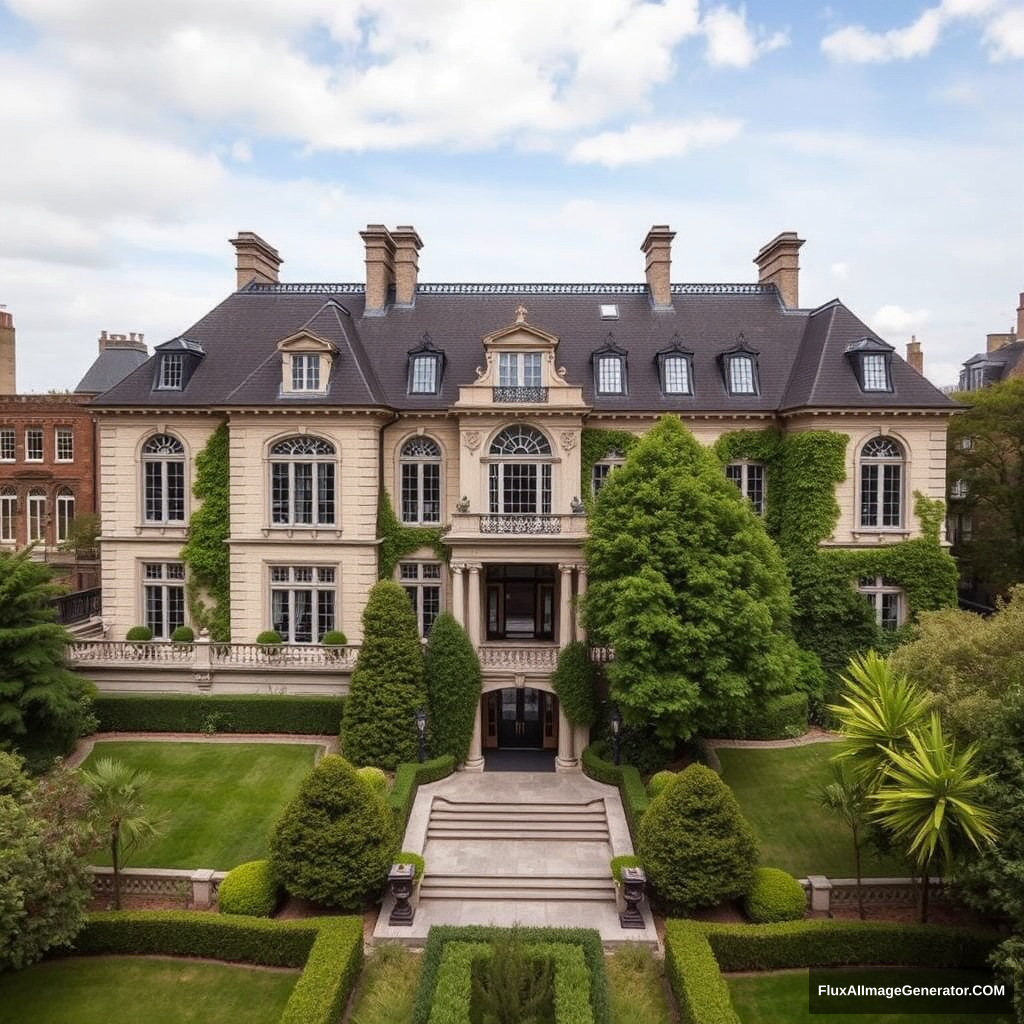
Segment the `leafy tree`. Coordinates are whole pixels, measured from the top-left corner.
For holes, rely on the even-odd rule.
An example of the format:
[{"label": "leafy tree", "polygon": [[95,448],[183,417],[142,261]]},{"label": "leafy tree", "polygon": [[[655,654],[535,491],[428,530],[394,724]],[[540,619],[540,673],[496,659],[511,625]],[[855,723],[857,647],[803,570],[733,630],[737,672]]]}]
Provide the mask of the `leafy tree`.
[{"label": "leafy tree", "polygon": [[32,559],[30,549],[12,553],[0,552],[0,750],[15,750],[24,756],[31,771],[45,770],[56,756],[67,753],[84,728],[88,710],[83,700],[94,692],[92,685],[64,667],[64,647],[69,634],[55,621],[51,601],[62,589],[53,582],[50,566]]},{"label": "leafy tree", "polygon": [[742,896],[751,889],[758,853],[757,844],[752,827],[743,816],[733,793],[714,771],[700,764],[690,764],[650,804],[640,823],[637,851],[654,889],[671,909],[686,911]]},{"label": "leafy tree", "polygon": [[371,589],[362,617],[363,640],[352,676],[349,694],[345,702],[341,736],[344,753],[353,763],[393,769],[400,763],[416,759],[418,751],[414,720],[415,712],[427,704],[423,659],[415,615],[408,597],[400,584],[384,579]]},{"label": "leafy tree", "polygon": [[359,776],[353,765],[338,755],[326,755],[313,768],[280,819],[272,836],[270,857],[273,874],[291,894],[327,906],[351,910],[361,909],[366,900],[380,895],[398,845],[393,818],[384,798]]},{"label": "leafy tree", "polygon": [[90,804],[97,831],[106,837],[113,867],[113,901],[115,910],[120,910],[120,872],[127,860],[139,847],[165,833],[166,815],[147,815],[144,802],[144,791],[151,778],[148,772],[139,771],[120,761],[110,758],[101,758],[93,770],[81,769],[80,774],[90,792]]},{"label": "leafy tree", "polygon": [[466,760],[480,701],[481,671],[477,654],[464,629],[450,613],[439,614],[431,628],[425,655],[424,672],[429,705],[432,756],[451,754],[457,763]]},{"label": "leafy tree", "polygon": [[588,645],[578,641],[569,644],[560,651],[556,669],[552,677],[553,688],[568,719],[574,725],[593,726],[597,716],[597,703],[595,691],[595,672],[590,659]]},{"label": "leafy tree", "polygon": [[84,513],[74,517],[68,525],[66,539],[59,544],[60,551],[72,551],[76,553],[93,550],[96,548],[100,531],[100,516],[96,513]]},{"label": "leafy tree", "polygon": [[40,780],[32,781],[23,772],[20,757],[0,752],[0,970],[17,969],[37,961],[48,949],[70,943],[81,928],[91,889],[91,877],[86,865],[93,838],[86,814],[88,797],[74,773],[59,764]]},{"label": "leafy tree", "polygon": [[868,815],[869,811],[868,790],[864,780],[854,771],[851,761],[845,758],[831,759],[829,767],[833,781],[822,787],[819,797],[821,805],[835,813],[850,830],[854,853],[858,912],[861,920],[865,918],[863,901],[861,860],[864,838],[868,830]]},{"label": "leafy tree", "polygon": [[675,417],[663,417],[632,449],[623,467],[610,476],[593,508],[585,550],[591,584],[583,603],[585,622],[595,642],[614,647],[615,657],[606,670],[614,696],[628,721],[651,720],[662,737],[687,739],[697,732],[712,733],[739,726],[765,696],[791,691],[794,685],[819,685],[820,671],[811,683],[807,664],[790,633],[792,606],[788,577],[780,553],[748,503],[722,474],[719,463]]}]

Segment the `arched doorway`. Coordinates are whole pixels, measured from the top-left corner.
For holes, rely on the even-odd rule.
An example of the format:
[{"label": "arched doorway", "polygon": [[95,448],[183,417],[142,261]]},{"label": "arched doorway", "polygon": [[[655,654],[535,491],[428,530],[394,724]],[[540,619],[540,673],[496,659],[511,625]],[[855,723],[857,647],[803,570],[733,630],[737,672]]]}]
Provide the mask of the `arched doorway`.
[{"label": "arched doorway", "polygon": [[558,744],[559,717],[557,697],[549,691],[535,687],[522,685],[492,689],[482,695],[482,738],[487,770],[554,770],[554,759]]}]

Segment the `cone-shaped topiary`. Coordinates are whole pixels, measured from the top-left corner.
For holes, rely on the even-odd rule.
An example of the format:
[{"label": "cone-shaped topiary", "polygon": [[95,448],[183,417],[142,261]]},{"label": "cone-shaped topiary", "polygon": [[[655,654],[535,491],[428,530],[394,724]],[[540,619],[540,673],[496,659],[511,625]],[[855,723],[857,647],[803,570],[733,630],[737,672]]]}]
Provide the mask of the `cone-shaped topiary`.
[{"label": "cone-shaped topiary", "polygon": [[345,704],[342,727],[342,745],[345,756],[355,763],[393,769],[401,762],[416,760],[418,751],[414,713],[427,704],[423,659],[414,610],[404,589],[393,581],[381,581],[372,588],[362,617],[363,639]]},{"label": "cone-shaped topiary", "polygon": [[435,757],[450,753],[457,762],[464,761],[468,753],[475,718],[480,702],[481,672],[478,657],[464,629],[450,613],[442,613],[435,620],[431,629],[426,652],[425,674],[429,703],[431,733],[430,754]]},{"label": "cone-shaped topiary", "polygon": [[597,706],[595,691],[594,669],[591,662],[587,645],[579,641],[568,644],[559,654],[557,666],[552,678],[552,685],[568,720],[575,725],[593,726],[596,718]]},{"label": "cone-shaped topiary", "polygon": [[651,803],[640,824],[637,849],[652,886],[673,912],[717,904],[744,895],[751,889],[758,854],[755,836],[730,789],[715,772],[703,765],[693,764],[680,773]]},{"label": "cone-shaped topiary", "polygon": [[398,844],[392,816],[383,798],[358,775],[355,768],[341,756],[326,754],[312,770],[278,822],[271,840],[271,865],[275,878],[293,895],[324,905],[354,911],[381,894]]}]

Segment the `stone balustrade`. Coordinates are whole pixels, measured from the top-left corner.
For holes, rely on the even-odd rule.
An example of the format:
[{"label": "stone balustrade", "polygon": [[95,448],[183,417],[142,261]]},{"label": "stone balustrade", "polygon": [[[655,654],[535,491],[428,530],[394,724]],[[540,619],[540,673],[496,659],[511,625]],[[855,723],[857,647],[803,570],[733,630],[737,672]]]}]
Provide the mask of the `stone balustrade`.
[{"label": "stone balustrade", "polygon": [[556,668],[559,650],[557,644],[539,645],[492,644],[481,646],[478,650],[481,666],[484,671],[493,670],[501,670],[522,673],[550,673]]},{"label": "stone balustrade", "polygon": [[[204,869],[195,870],[140,868],[129,868],[120,870],[120,892],[122,897],[137,897],[165,901],[177,901],[184,907],[206,909],[216,902],[219,885],[227,873]],[[105,867],[89,867],[93,877],[92,886],[94,897],[101,899],[113,896],[113,869]]]},{"label": "stone balustrade", "polygon": [[[798,880],[806,892],[809,910],[830,913],[836,910],[857,907],[857,881],[853,878],[830,879],[823,876],[814,875]],[[914,879],[903,877],[862,878],[860,891],[865,905],[915,906],[918,900],[918,889]],[[942,900],[946,894],[941,878],[930,878],[929,897],[934,900]]]},{"label": "stone balustrade", "polygon": [[76,640],[66,645],[65,658],[71,665],[119,665],[127,663],[176,665],[189,665],[195,663],[197,644],[165,642],[138,642],[99,640]]},{"label": "stone balustrade", "polygon": [[359,648],[355,645],[343,646],[331,646],[290,644],[272,645],[229,643],[229,644],[210,644],[210,661],[213,666],[224,666],[235,665],[249,667],[287,668],[308,666],[322,668],[336,668],[349,671],[354,667]]},{"label": "stone balustrade", "polygon": [[279,645],[199,643],[180,643],[156,641],[138,642],[99,640],[76,640],[66,646],[66,659],[73,667],[84,666],[163,665],[186,666],[201,671],[214,667],[243,667],[248,669],[277,670],[284,668],[315,668],[351,671],[358,653],[358,645],[326,647],[319,645],[283,644]]},{"label": "stone balustrade", "polygon": [[587,536],[587,517],[584,513],[564,514],[492,514],[488,513],[456,512],[451,515],[452,524],[447,539],[489,535],[542,537],[546,535],[581,540]]}]

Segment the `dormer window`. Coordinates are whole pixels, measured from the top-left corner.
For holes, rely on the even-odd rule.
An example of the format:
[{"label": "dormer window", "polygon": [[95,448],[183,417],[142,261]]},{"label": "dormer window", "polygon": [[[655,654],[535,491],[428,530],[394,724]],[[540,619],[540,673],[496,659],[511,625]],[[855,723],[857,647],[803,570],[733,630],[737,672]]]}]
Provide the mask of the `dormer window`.
[{"label": "dormer window", "polygon": [[847,346],[845,352],[857,376],[860,387],[863,392],[889,392],[893,390],[891,369],[892,347],[876,338],[866,337]]},{"label": "dormer window", "polygon": [[664,395],[693,395],[693,352],[682,347],[678,333],[673,338],[672,346],[658,353],[656,357],[658,367],[661,390]]},{"label": "dormer window", "polygon": [[158,389],[181,390],[183,383],[183,355],[179,353],[165,353],[161,357]]},{"label": "dormer window", "polygon": [[331,341],[315,333],[307,327],[279,341],[276,346],[281,355],[280,397],[303,397],[326,394],[330,387],[331,375],[336,361],[339,357],[336,345]]},{"label": "dormer window", "polygon": [[627,352],[616,344],[613,335],[609,333],[604,346],[593,354],[592,359],[594,367],[594,384],[596,393],[600,395],[623,395],[627,393]]},{"label": "dormer window", "polygon": [[321,391],[320,354],[304,354],[294,353],[292,357],[292,391]]},{"label": "dormer window", "polygon": [[157,358],[152,388],[159,390],[182,390],[186,388],[192,375],[206,354],[201,344],[183,337],[178,337],[157,346],[155,352]]},{"label": "dormer window", "polygon": [[500,352],[499,357],[499,387],[541,387],[542,373],[541,352]]},{"label": "dormer window", "polygon": [[420,395],[431,395],[439,393],[442,378],[445,356],[443,351],[435,349],[429,334],[425,332],[418,346],[408,352],[409,361],[407,389],[409,394]]},{"label": "dormer window", "polygon": [[759,395],[758,352],[747,347],[743,334],[738,335],[736,347],[719,355],[719,360],[726,389],[731,396],[754,396]]},{"label": "dormer window", "polygon": [[863,372],[863,390],[868,391],[889,391],[889,386],[885,356],[881,354],[871,353],[864,355],[862,360]]}]

